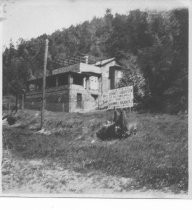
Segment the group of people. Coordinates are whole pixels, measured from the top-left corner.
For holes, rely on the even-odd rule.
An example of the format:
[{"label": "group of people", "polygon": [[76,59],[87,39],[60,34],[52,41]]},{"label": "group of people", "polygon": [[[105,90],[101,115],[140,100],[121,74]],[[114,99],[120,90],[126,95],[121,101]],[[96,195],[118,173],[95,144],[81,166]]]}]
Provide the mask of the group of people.
[{"label": "group of people", "polygon": [[[97,133],[97,135],[100,139],[107,140],[115,138],[119,138],[119,139],[128,137],[129,136],[132,134],[132,130],[131,130],[129,125],[127,116],[125,110],[121,109],[115,109],[114,107],[114,112],[113,121],[111,122],[106,123]],[[135,131],[135,128],[134,129]]]},{"label": "group of people", "polygon": [[117,135],[120,138],[127,137],[128,135],[128,125],[127,116],[125,110],[122,109],[118,110],[114,108],[114,115],[113,120],[116,137]]}]

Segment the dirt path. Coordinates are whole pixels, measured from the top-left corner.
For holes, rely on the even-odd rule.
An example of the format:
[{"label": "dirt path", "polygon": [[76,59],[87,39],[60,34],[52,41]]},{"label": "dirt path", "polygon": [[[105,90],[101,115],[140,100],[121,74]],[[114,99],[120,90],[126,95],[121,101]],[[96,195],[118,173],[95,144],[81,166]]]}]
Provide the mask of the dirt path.
[{"label": "dirt path", "polygon": [[56,163],[51,162],[50,160],[44,159],[40,159],[26,160],[22,158],[16,158],[12,156],[5,150],[4,155],[2,169],[2,173],[3,193],[10,194],[53,194],[87,194],[91,195],[98,194],[98,195],[105,194],[115,194],[121,196],[130,196],[159,197],[170,197],[170,193],[161,192],[157,191],[146,191],[146,189],[134,190],[132,184],[133,180],[129,178],[126,178],[114,176],[110,176],[98,171],[83,173],[73,171],[60,166]]},{"label": "dirt path", "polygon": [[4,155],[2,171],[3,177],[3,189],[5,193],[11,193],[15,192],[22,193],[78,193],[106,193],[121,192],[125,191],[124,188],[130,184],[132,180],[127,178],[121,178],[113,176],[108,176],[103,173],[99,172],[80,173],[67,169],[56,164],[52,163],[48,160],[35,159],[33,160],[28,160],[16,158],[9,158],[10,155],[6,154]]}]

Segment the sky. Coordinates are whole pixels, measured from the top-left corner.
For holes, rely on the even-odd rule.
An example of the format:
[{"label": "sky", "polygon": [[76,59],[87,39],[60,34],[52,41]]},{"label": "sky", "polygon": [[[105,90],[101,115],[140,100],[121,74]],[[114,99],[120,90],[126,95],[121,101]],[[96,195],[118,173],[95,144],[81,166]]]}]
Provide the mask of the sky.
[{"label": "sky", "polygon": [[124,14],[128,14],[129,11],[135,9],[146,10],[166,10],[175,8],[180,7],[188,7],[190,0],[0,0],[5,2],[1,4],[0,15],[3,15],[3,21],[0,22],[3,23],[3,38],[2,42],[3,46],[8,46],[12,38],[14,44],[19,38],[23,38],[26,40],[33,38],[45,33],[50,34],[57,30],[62,30],[60,29],[66,28],[73,24],[74,25],[81,23],[86,20],[91,20],[94,16],[99,17],[104,16],[106,8],[110,8],[113,14],[117,13]]}]

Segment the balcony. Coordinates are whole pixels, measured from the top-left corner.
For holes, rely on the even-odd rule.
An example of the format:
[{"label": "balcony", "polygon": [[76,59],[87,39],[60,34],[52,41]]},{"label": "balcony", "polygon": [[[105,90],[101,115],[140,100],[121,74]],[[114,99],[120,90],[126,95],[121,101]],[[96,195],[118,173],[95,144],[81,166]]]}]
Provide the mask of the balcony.
[{"label": "balcony", "polygon": [[[46,89],[46,93],[51,93],[60,91],[68,89],[70,87],[67,85],[62,85],[62,86],[47,88]],[[28,91],[26,94],[26,96],[33,96],[42,94],[42,90],[34,90],[32,91]]]}]

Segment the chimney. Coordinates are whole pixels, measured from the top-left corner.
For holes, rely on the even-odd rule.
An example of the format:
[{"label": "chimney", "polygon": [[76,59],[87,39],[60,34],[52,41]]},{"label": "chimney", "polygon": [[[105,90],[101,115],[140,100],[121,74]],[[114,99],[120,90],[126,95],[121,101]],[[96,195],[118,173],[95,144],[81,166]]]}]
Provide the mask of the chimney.
[{"label": "chimney", "polygon": [[88,64],[88,60],[89,56],[88,55],[84,56],[85,58],[85,63]]}]

